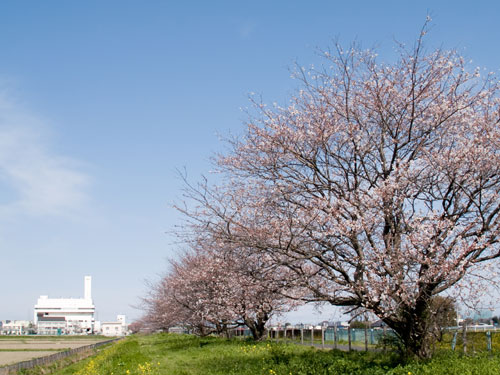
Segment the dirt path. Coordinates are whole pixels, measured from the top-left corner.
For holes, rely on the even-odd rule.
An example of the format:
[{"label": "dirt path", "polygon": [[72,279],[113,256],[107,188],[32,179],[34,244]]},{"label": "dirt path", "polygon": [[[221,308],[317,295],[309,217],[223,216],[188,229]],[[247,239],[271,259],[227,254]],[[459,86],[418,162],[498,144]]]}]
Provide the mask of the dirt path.
[{"label": "dirt path", "polygon": [[67,348],[75,348],[92,344],[99,342],[104,340],[86,339],[70,340],[66,339],[62,340],[31,340],[27,339],[21,340],[0,340],[0,349],[4,350],[13,349],[31,349],[35,350],[50,349],[56,349],[63,350]]},{"label": "dirt path", "polygon": [[6,352],[0,351],[0,366],[2,366],[33,359],[33,358],[37,358],[49,355],[56,353],[55,351],[28,351]]},{"label": "dirt path", "polygon": [[3,366],[29,360],[54,354],[58,352],[89,345],[106,340],[100,339],[72,339],[68,338],[58,339],[31,339],[27,338],[15,339],[0,339],[0,366]]}]

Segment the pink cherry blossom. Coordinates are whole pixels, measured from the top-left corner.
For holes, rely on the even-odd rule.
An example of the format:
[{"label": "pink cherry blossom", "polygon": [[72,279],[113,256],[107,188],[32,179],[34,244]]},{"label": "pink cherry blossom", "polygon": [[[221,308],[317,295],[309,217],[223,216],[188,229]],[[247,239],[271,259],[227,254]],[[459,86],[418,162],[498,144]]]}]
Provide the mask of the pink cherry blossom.
[{"label": "pink cherry blossom", "polygon": [[375,51],[339,47],[325,54],[327,68],[309,71],[298,69],[297,76],[304,85],[288,106],[270,108],[256,101],[257,115],[249,119],[243,137],[229,140],[230,152],[217,156],[216,163],[221,183],[212,187],[205,181],[197,186],[187,186],[188,205],[180,210],[186,214],[188,231],[201,233],[219,246],[245,250],[245,257],[266,257],[266,268],[272,264],[286,269],[287,296],[309,301],[325,301],[335,305],[374,312],[397,333],[409,353],[423,357],[430,355],[428,313],[434,296],[444,294],[464,295],[464,287],[471,296],[484,287],[480,280],[493,280],[496,275],[486,268],[499,258],[500,208],[500,112],[499,85],[492,75],[482,78],[469,71],[462,57],[454,51],[435,50],[424,54],[423,43],[425,28],[411,50],[400,47],[399,59],[391,63],[380,62]]}]

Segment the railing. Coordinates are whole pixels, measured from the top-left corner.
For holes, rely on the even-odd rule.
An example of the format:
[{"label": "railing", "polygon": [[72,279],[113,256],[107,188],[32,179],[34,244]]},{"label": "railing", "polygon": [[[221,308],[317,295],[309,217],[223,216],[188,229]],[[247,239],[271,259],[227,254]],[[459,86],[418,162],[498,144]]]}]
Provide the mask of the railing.
[{"label": "railing", "polygon": [[[491,331],[495,332],[500,331],[500,327],[496,326],[488,325],[467,325],[467,331],[472,332],[482,332]],[[456,326],[454,327],[448,327],[447,330],[450,331],[462,331],[463,327],[464,326]]]},{"label": "railing", "polygon": [[277,340],[289,340],[303,344],[309,345],[347,349],[367,349],[381,343],[383,337],[394,335],[391,329],[385,329],[361,328],[361,329],[333,327],[298,328],[288,327],[279,329],[274,328],[269,330],[269,338]]},{"label": "railing", "polygon": [[[301,328],[288,327],[284,328],[270,328],[268,338],[279,341],[292,342],[319,347],[328,348],[334,348],[344,350],[363,350],[376,349],[377,345],[380,350],[384,350],[389,343],[383,340],[384,337],[394,337],[395,335],[393,331],[389,329],[357,329],[343,328],[309,327]],[[441,336],[436,343],[436,348],[445,349],[459,350],[465,352],[499,351],[500,347],[500,329],[496,329],[489,326],[468,326],[464,332],[463,327],[450,327],[441,332]]]}]

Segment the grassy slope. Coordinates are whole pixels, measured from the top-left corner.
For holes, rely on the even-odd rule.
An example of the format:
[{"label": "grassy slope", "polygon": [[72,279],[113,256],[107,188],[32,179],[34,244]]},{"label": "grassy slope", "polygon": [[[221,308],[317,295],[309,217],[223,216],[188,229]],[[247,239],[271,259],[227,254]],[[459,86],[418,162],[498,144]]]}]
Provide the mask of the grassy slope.
[{"label": "grassy slope", "polygon": [[188,336],[158,334],[146,336],[133,336],[102,351],[98,355],[71,366],[54,374],[63,375],[75,374],[80,375],[150,374],[187,375],[235,374],[242,375],[253,374],[282,375],[297,374],[301,375],[342,374],[377,375],[386,374],[401,375],[436,374],[465,375],[469,374],[488,375],[500,375],[500,353],[490,356],[486,353],[472,357],[465,357],[449,352],[442,353],[430,362],[398,365],[395,358],[381,353],[347,353],[335,351],[323,351],[301,346],[271,343],[258,343],[231,341],[215,338],[199,338]]}]

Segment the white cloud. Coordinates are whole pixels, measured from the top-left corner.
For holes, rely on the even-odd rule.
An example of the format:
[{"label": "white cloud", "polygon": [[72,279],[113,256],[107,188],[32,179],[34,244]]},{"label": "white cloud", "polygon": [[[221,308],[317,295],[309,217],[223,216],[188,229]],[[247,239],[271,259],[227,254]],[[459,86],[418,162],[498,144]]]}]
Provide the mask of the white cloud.
[{"label": "white cloud", "polygon": [[50,148],[50,144],[47,140],[48,133],[46,125],[38,118],[21,109],[6,98],[0,95],[0,190],[9,191],[8,198],[2,197],[0,207],[0,216],[24,214],[35,215],[72,215],[83,207],[88,199],[86,189],[89,182],[88,176],[81,171],[77,162],[61,155],[57,155]]}]

